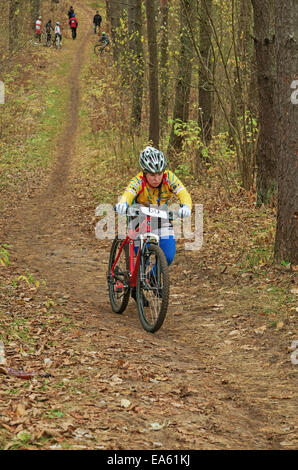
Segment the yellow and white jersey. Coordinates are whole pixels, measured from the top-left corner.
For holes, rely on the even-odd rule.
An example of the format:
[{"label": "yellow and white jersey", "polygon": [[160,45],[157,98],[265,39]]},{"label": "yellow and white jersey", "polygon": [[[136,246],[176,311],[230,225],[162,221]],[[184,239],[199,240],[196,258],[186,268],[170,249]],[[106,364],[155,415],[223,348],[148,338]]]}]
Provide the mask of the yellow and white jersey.
[{"label": "yellow and white jersey", "polygon": [[151,187],[144,176],[143,172],[139,172],[135,177],[131,179],[122,196],[119,202],[127,202],[129,206],[134,202],[141,204],[147,203],[151,204],[160,205],[166,204],[174,193],[177,196],[181,204],[186,204],[192,209],[192,203],[191,196],[182,183],[170,170],[166,170],[164,173],[161,185],[156,188]]}]

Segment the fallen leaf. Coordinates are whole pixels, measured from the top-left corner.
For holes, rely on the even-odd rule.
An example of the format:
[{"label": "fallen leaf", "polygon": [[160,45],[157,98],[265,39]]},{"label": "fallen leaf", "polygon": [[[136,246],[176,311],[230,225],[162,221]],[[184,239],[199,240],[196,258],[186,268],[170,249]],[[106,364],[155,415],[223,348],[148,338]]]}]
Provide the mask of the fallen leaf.
[{"label": "fallen leaf", "polygon": [[162,429],[163,427],[164,426],[158,423],[159,422],[155,422],[150,424],[150,429],[153,430],[157,430],[155,431]]},{"label": "fallen leaf", "polygon": [[121,402],[121,407],[126,408],[128,408],[131,404],[131,402],[130,401],[126,399],[122,399]]},{"label": "fallen leaf", "polygon": [[16,415],[19,417],[24,416],[22,415],[26,414],[26,410],[24,404],[20,403],[19,403],[16,408]]}]

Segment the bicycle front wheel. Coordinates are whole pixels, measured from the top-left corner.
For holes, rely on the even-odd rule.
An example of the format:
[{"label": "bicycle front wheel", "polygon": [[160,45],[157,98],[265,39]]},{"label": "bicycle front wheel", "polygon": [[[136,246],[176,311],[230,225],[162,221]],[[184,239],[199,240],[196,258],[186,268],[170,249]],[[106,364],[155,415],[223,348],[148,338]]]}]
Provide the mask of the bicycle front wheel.
[{"label": "bicycle front wheel", "polygon": [[145,330],[152,333],[161,328],[165,319],[167,311],[169,299],[169,290],[170,284],[168,266],[166,258],[161,248],[156,245],[149,245],[145,250],[141,260],[138,275],[136,290],[136,297],[140,322]]},{"label": "bicycle front wheel", "polygon": [[116,313],[121,314],[126,308],[128,304],[130,295],[130,287],[129,264],[129,249],[127,244],[123,245],[122,251],[112,273],[112,267],[119,252],[120,247],[123,241],[117,237],[113,241],[110,253],[107,278],[108,284],[109,297],[112,309]]}]

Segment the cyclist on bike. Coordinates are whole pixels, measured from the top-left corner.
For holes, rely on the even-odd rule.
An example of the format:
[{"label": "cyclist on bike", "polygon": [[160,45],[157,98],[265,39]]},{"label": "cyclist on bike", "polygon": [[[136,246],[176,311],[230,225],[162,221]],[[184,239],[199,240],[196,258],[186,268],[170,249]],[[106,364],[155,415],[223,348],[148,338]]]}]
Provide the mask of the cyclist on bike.
[{"label": "cyclist on bike", "polygon": [[[159,206],[167,204],[174,192],[180,201],[179,216],[182,218],[191,216],[192,203],[191,196],[180,180],[170,170],[166,170],[167,161],[165,155],[161,151],[149,146],[147,146],[140,154],[139,159],[139,163],[142,169],[129,183],[116,206],[116,211],[122,215],[126,213],[128,207],[135,203],[146,205],[150,204]],[[160,246],[164,253],[169,265],[174,261],[176,249],[173,226],[167,219],[158,229],[158,234],[160,237]]]},{"label": "cyclist on bike", "polygon": [[60,27],[60,23],[58,22],[56,22],[55,31],[55,40],[56,42],[56,37],[59,36],[60,38],[60,42],[62,46],[62,36]]},{"label": "cyclist on bike", "polygon": [[109,40],[107,34],[104,32],[102,32],[101,39],[100,37],[99,42],[103,44],[101,48],[101,53],[109,44]]},{"label": "cyclist on bike", "polygon": [[70,28],[72,32],[72,37],[75,41],[77,34],[78,21],[75,15],[76,14],[73,14],[70,19],[69,22]]},{"label": "cyclist on bike", "polygon": [[50,18],[46,24],[46,28],[47,40],[48,45],[51,41],[51,30],[55,31],[54,30],[54,29],[51,23],[51,19]]},{"label": "cyclist on bike", "polygon": [[36,37],[38,38],[39,42],[41,42],[42,26],[42,18],[40,15],[36,21],[35,27]]}]

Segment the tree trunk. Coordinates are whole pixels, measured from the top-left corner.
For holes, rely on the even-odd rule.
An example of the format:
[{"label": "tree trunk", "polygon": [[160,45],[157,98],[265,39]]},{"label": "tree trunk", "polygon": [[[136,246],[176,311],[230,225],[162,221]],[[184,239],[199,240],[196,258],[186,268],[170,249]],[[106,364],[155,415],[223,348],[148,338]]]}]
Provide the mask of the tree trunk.
[{"label": "tree trunk", "polygon": [[130,0],[130,6],[128,10],[129,31],[130,41],[130,55],[131,61],[132,83],[132,106],[131,115],[132,131],[136,131],[138,133],[141,125],[142,109],[144,66],[143,38],[142,23],[142,0]]},{"label": "tree trunk", "polygon": [[297,137],[298,107],[297,93],[298,83],[298,31],[297,27],[298,21],[298,0],[275,0],[276,44],[277,76],[277,125],[278,157],[278,195],[277,226],[275,244],[275,258],[277,262],[285,261],[290,262],[294,265],[298,265],[298,169],[297,158],[298,154]]},{"label": "tree trunk", "polygon": [[[203,63],[204,64],[199,63],[199,91],[198,95],[199,103],[198,124],[201,130],[201,138],[204,145],[207,146],[211,140],[212,134],[212,123],[213,119],[212,112],[212,93],[210,85],[209,74],[212,74],[213,63],[212,60],[212,50],[211,37],[212,33],[209,19],[211,15],[212,5],[212,0],[202,0],[201,5],[200,36],[200,51]],[[210,72],[205,71],[207,68]]]},{"label": "tree trunk", "polygon": [[171,131],[168,149],[169,154],[176,152],[177,153],[182,152],[183,136],[175,133],[175,126],[180,120],[182,124],[188,120],[189,112],[189,104],[190,90],[192,71],[193,46],[189,30],[190,24],[194,18],[194,0],[180,0],[181,22],[180,41],[181,41],[179,62],[173,115],[173,123]]},{"label": "tree trunk", "polygon": [[40,6],[41,1],[39,0],[31,0],[31,10],[32,24],[32,28],[35,32],[35,24],[37,19],[40,14]]},{"label": "tree trunk", "polygon": [[18,21],[19,17],[19,8],[20,4],[19,0],[10,0],[9,7],[9,51],[12,52],[16,47],[18,41],[19,35],[19,25]]},{"label": "tree trunk", "polygon": [[252,0],[254,15],[254,35],[257,69],[257,76],[259,100],[259,133],[256,156],[257,172],[257,207],[263,204],[267,205],[272,203],[277,189],[277,167],[276,136],[275,125],[276,125],[274,100],[275,82],[274,76],[275,72],[274,39],[274,25],[272,16],[274,4],[274,0]]},{"label": "tree trunk", "polygon": [[169,7],[168,0],[161,0],[161,25],[160,52],[160,109],[161,127],[161,131],[163,134],[167,126],[168,120],[168,97],[169,75],[168,68],[169,70],[168,37],[168,21]]},{"label": "tree trunk", "polygon": [[116,62],[119,58],[119,47],[117,35],[117,30],[120,24],[121,9],[120,6],[120,0],[110,0],[109,5],[107,5],[107,11],[109,18],[109,19],[111,26],[111,34],[113,45],[113,57]]},{"label": "tree trunk", "polygon": [[158,56],[157,43],[156,20],[156,0],[146,0],[147,26],[149,61],[149,91],[150,111],[149,134],[149,139],[157,149],[159,145],[159,107],[158,84]]}]

